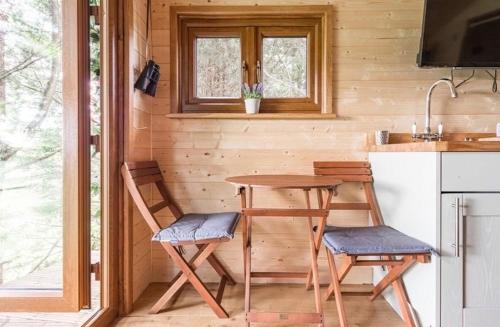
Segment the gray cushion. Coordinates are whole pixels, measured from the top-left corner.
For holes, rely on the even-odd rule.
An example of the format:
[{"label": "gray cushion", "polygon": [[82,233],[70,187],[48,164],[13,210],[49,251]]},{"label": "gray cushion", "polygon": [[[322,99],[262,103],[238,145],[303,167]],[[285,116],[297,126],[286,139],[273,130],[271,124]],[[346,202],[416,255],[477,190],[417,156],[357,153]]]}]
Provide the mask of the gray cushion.
[{"label": "gray cushion", "polygon": [[227,212],[225,213],[201,214],[187,214],[181,217],[168,227],[158,232],[153,238],[154,241],[168,242],[175,244],[180,242],[199,241],[211,239],[218,239],[227,238],[232,239],[241,214],[234,212]]},{"label": "gray cushion", "polygon": [[405,254],[428,253],[434,252],[433,248],[426,244],[418,240],[404,234],[388,226],[360,227],[332,227],[327,227],[323,237],[326,246],[334,253],[360,254],[371,255],[394,254]]}]

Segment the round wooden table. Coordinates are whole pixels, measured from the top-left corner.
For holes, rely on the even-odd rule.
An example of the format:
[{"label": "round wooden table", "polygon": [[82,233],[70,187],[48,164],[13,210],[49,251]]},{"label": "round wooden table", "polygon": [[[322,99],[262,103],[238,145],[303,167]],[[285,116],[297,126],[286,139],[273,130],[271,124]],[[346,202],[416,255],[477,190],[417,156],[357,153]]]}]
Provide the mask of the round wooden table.
[{"label": "round wooden table", "polygon": [[[328,207],[338,185],[342,184],[342,180],[332,176],[292,175],[249,175],[226,178],[226,181],[238,187],[241,199],[243,231],[244,264],[245,286],[245,299],[246,327],[253,323],[309,324],[317,324],[324,327],[324,316],[322,311],[317,259],[322,237],[329,212]],[[269,272],[253,272],[251,267],[252,225],[253,217],[304,217],[307,222],[307,232],[309,237],[311,260],[311,266],[309,272],[287,272],[283,271]],[[250,293],[252,278],[305,278],[308,286],[313,283],[315,296],[316,312],[308,313],[274,312],[257,312],[251,310]],[[271,190],[292,189],[300,189],[304,191],[306,203],[306,208],[300,209],[278,208],[253,208],[253,188],[266,188]],[[316,189],[318,194],[318,209],[311,208],[310,197],[310,189]],[[318,227],[315,235],[313,229],[313,217],[319,218]]]},{"label": "round wooden table", "polygon": [[333,176],[298,175],[246,175],[244,176],[238,176],[227,178],[226,181],[235,185],[247,187],[261,187],[275,189],[309,189],[316,188],[323,189],[334,188],[343,181]]}]

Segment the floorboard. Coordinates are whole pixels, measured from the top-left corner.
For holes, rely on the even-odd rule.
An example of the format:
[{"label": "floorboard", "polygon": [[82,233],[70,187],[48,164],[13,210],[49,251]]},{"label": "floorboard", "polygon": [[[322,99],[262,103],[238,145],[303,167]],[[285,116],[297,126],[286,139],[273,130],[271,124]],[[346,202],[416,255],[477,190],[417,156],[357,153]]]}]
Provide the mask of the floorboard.
[{"label": "floorboard", "polygon": [[[118,320],[115,326],[122,327],[142,326],[155,327],[175,326],[180,327],[239,327],[244,325],[244,289],[242,283],[235,286],[227,286],[222,303],[230,315],[230,319],[218,319],[209,308],[201,299],[192,287],[188,286],[168,310],[163,311],[156,315],[149,315],[148,310],[159,297],[167,290],[167,284],[151,284],[136,302],[134,310],[131,314]],[[252,308],[256,310],[269,311],[285,311],[308,312],[314,310],[313,291],[306,292],[303,285],[293,284],[271,284],[252,287]],[[378,299],[371,303],[367,296],[353,295],[344,296],[350,327],[403,327],[404,323],[400,318],[383,299]],[[334,299],[324,303],[326,327],[339,327]],[[346,286],[351,291],[367,291],[365,286]],[[209,285],[211,291],[216,292],[217,284]],[[277,326],[275,325],[257,324],[254,326]]]}]

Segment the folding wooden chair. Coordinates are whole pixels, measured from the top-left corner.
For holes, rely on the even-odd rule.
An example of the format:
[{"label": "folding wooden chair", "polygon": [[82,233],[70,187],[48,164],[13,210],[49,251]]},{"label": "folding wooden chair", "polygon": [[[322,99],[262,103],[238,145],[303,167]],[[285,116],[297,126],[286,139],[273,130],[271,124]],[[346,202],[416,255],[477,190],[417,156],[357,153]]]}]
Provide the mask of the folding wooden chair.
[{"label": "folding wooden chair", "polygon": [[[430,262],[431,254],[433,250],[430,246],[383,224],[381,213],[375,196],[372,173],[369,162],[314,162],[315,175],[332,175],[344,181],[343,185],[352,182],[362,184],[367,203],[330,203],[328,207],[332,210],[365,210],[369,211],[373,226],[367,227],[337,227],[327,226],[323,235],[323,241],[326,247],[331,281],[326,294],[327,301],[334,293],[341,327],[347,327],[348,323],[344,307],[340,285],[353,266],[386,266],[388,272],[382,280],[373,288],[371,297],[372,301],[380,295],[386,288],[392,284],[399,302],[404,320],[407,326],[416,327],[406,291],[401,276],[417,262],[424,263]],[[344,255],[341,269],[337,270],[334,258],[335,253]]]},{"label": "folding wooden chair", "polygon": [[[154,234],[153,240],[158,241],[181,271],[171,280],[170,287],[151,309],[149,313],[157,313],[164,308],[169,301],[174,297],[188,280],[200,295],[216,314],[220,318],[229,318],[228,314],[221,305],[224,290],[226,282],[232,285],[236,283],[213,253],[219,245],[232,239],[240,217],[240,213],[234,212],[207,214],[183,214],[179,207],[173,202],[165,185],[157,162],[153,161],[146,162],[127,162],[122,167],[122,175],[126,185],[137,207]],[[206,260],[222,278],[215,298],[194,271]],[[138,186],[153,184],[157,187],[162,199],[159,203],[148,206]],[[166,228],[161,228],[154,214],[164,208],[168,208],[176,220]],[[186,245],[196,245],[199,251],[188,261],[182,256],[180,247]]]}]

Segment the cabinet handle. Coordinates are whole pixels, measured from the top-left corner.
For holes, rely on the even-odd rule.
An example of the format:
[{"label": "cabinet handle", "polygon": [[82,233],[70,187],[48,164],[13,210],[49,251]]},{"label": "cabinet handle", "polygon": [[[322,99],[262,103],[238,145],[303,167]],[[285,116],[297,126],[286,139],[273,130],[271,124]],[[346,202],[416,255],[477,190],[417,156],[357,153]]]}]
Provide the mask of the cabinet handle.
[{"label": "cabinet handle", "polygon": [[455,257],[459,258],[460,256],[460,207],[461,207],[460,202],[460,198],[456,197],[455,208]]}]

